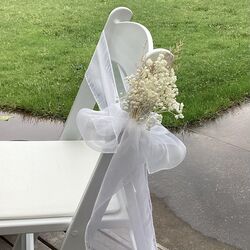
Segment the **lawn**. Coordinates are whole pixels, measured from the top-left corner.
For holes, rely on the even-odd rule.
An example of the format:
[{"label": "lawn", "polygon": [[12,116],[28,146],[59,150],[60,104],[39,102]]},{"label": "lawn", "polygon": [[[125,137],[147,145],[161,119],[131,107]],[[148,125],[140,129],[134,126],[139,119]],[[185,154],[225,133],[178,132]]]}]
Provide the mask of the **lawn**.
[{"label": "lawn", "polygon": [[180,92],[179,100],[183,101],[185,105],[185,119],[177,122],[166,114],[164,118],[164,124],[168,126],[178,126],[183,125],[214,116],[219,111],[227,108],[250,96],[249,67],[250,63],[249,52],[249,27],[248,16],[249,4],[247,0],[170,0],[118,1],[56,0],[2,0],[0,7],[0,108],[15,110],[23,110],[34,115],[66,119],[68,113],[108,15],[113,8],[119,6],[125,6],[131,8],[135,14],[133,20],[142,23],[150,30],[154,40],[155,47],[171,48],[175,50],[176,44],[182,44],[181,51],[176,61],[178,81]]}]

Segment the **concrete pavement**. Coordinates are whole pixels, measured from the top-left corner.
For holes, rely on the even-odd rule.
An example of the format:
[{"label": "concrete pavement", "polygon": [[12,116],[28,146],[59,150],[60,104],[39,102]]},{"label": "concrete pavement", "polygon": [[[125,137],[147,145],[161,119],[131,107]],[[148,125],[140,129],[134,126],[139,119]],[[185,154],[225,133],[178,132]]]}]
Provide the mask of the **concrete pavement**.
[{"label": "concrete pavement", "polygon": [[189,224],[195,229],[203,234],[233,245],[245,250],[250,249],[250,128],[250,102],[231,110],[215,120],[206,123],[202,126],[190,129],[179,136],[187,147],[187,157],[181,165],[174,169],[168,171],[157,173],[150,177],[150,183],[151,191],[164,200],[176,215]]},{"label": "concrete pavement", "polygon": [[[177,168],[149,176],[151,191],[156,194],[152,198],[154,217],[157,239],[163,246],[170,250],[198,250],[202,249],[209,250],[232,250],[237,248],[227,244],[236,246],[242,249],[250,249],[250,208],[250,134],[249,130],[250,120],[250,104],[245,104],[240,108],[235,108],[214,121],[209,122],[200,127],[193,128],[178,135],[186,144],[188,152],[185,161]],[[8,122],[0,121],[0,140],[54,140],[58,138],[63,127],[62,122],[40,120],[11,113],[12,117]],[[44,238],[56,246],[60,246],[64,233],[43,234]],[[49,249],[39,241],[36,250],[44,250]],[[0,238],[0,250],[10,249]]]}]

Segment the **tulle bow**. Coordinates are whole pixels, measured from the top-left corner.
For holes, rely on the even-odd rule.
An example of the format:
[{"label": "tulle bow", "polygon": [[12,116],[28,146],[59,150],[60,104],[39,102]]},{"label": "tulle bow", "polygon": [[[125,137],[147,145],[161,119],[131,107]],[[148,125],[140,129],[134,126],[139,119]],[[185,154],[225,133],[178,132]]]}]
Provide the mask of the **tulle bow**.
[{"label": "tulle bow", "polygon": [[161,125],[155,125],[148,131],[145,124],[136,122],[129,117],[128,113],[121,109],[117,93],[109,50],[106,38],[103,31],[95,52],[85,76],[86,81],[92,92],[101,110],[97,111],[86,109],[81,109],[77,116],[77,125],[84,141],[92,148],[103,153],[114,153],[107,169],[89,221],[85,233],[86,249],[103,249],[95,246],[95,236],[108,203],[114,195],[121,190],[125,191],[125,195],[124,199],[127,204],[128,216],[130,221],[130,225],[137,243],[137,250],[157,250],[152,215],[152,210],[149,190],[148,185],[147,174],[175,167],[185,158],[186,149],[184,145],[180,140]]},{"label": "tulle bow", "polygon": [[[184,158],[186,153],[186,149],[184,145],[180,140],[161,125],[157,124],[149,130],[147,129],[145,124],[140,124],[130,118],[127,112],[122,110],[119,103],[116,103],[100,111],[96,111],[88,109],[81,109],[78,114],[77,119],[77,124],[83,139],[91,148],[103,153],[113,153],[117,152],[119,144],[124,143],[124,141],[131,141],[130,147],[143,156],[149,173],[156,172],[165,169],[175,168]],[[130,138],[132,133],[133,138]],[[129,138],[124,138],[125,136]]]}]

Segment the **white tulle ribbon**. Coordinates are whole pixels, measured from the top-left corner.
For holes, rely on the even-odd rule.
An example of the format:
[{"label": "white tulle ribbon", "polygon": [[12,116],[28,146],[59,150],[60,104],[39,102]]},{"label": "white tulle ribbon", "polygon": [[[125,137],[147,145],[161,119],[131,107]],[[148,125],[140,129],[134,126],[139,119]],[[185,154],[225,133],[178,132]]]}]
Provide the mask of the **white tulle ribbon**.
[{"label": "white tulle ribbon", "polygon": [[114,104],[101,111],[95,111],[87,109],[80,110],[77,117],[77,123],[81,134],[83,138],[90,147],[104,153],[114,153],[103,182],[89,223],[86,232],[86,241],[90,247],[94,244],[94,236],[95,232],[98,228],[98,223],[100,220],[101,212],[113,195],[126,185],[131,184],[135,191],[137,204],[134,204],[134,213],[138,215],[134,218],[138,221],[133,223],[136,231],[140,238],[141,249],[146,250],[156,250],[154,227],[153,225],[151,205],[147,179],[147,172],[151,173],[175,167],[184,159],[186,151],[184,144],[176,137],[161,125],[157,125],[148,130],[144,124],[137,124],[134,120],[130,119],[128,113],[122,110],[118,104]]},{"label": "white tulle ribbon", "polygon": [[81,109],[77,116],[77,125],[84,141],[92,148],[103,153],[114,153],[102,183],[91,217],[87,226],[85,235],[86,249],[97,249],[95,246],[95,236],[108,203],[113,196],[115,194],[122,189],[131,191],[134,195],[128,194],[126,198],[130,211],[131,228],[135,235],[137,244],[137,250],[157,250],[152,215],[152,210],[147,177],[148,173],[153,173],[158,171],[175,167],[184,159],[186,153],[186,149],[184,145],[180,140],[161,125],[155,125],[148,131],[145,125],[136,123],[134,120],[129,118],[129,114],[121,109],[117,94],[110,56],[106,39],[103,32],[89,67],[86,73],[85,78],[102,111],[96,111],[88,109]]},{"label": "white tulle ribbon", "polygon": [[120,104],[116,103],[100,111],[96,111],[88,109],[81,109],[78,114],[77,119],[77,124],[83,139],[91,148],[103,153],[116,153],[119,145],[124,141],[123,131],[131,131],[132,128],[140,132],[134,135],[136,139],[136,144],[130,146],[132,147],[136,147],[138,152],[143,156],[149,173],[153,173],[162,170],[176,167],[184,158],[186,153],[186,149],[183,143],[163,126],[158,124],[153,126],[149,131],[143,123],[139,124],[134,120],[129,118],[129,114],[120,108]]}]

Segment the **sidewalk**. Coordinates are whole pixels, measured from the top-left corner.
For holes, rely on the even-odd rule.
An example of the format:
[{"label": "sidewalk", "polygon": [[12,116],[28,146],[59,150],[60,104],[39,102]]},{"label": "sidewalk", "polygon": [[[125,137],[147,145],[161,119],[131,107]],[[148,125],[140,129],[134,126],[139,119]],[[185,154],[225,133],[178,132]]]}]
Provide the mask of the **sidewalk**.
[{"label": "sidewalk", "polygon": [[153,175],[150,179],[151,191],[164,200],[175,214],[194,228],[205,235],[212,237],[245,250],[250,249],[250,139],[250,102],[231,110],[215,120],[208,122],[203,126],[191,129],[180,135],[179,136],[185,144],[187,148],[187,154],[186,158],[181,165],[174,169]]},{"label": "sidewalk", "polygon": [[[157,237],[160,244],[170,250],[232,250],[236,248],[220,242],[226,242],[244,249],[250,249],[250,240],[248,236],[250,231],[250,133],[248,128],[250,124],[250,104],[246,104],[241,108],[236,108],[214,121],[209,122],[204,126],[195,128],[179,135],[186,145],[188,152],[186,159],[179,167],[168,171],[157,173],[150,177],[151,191],[163,199],[152,196],[154,219]],[[9,121],[0,121],[0,140],[57,140],[64,125],[60,122],[33,119],[28,117],[24,119],[22,115],[13,114]],[[59,247],[64,237],[64,233],[47,234],[40,235],[55,246]],[[44,244],[38,242],[36,250],[49,250]],[[0,238],[0,250],[8,250],[10,249]]]}]

